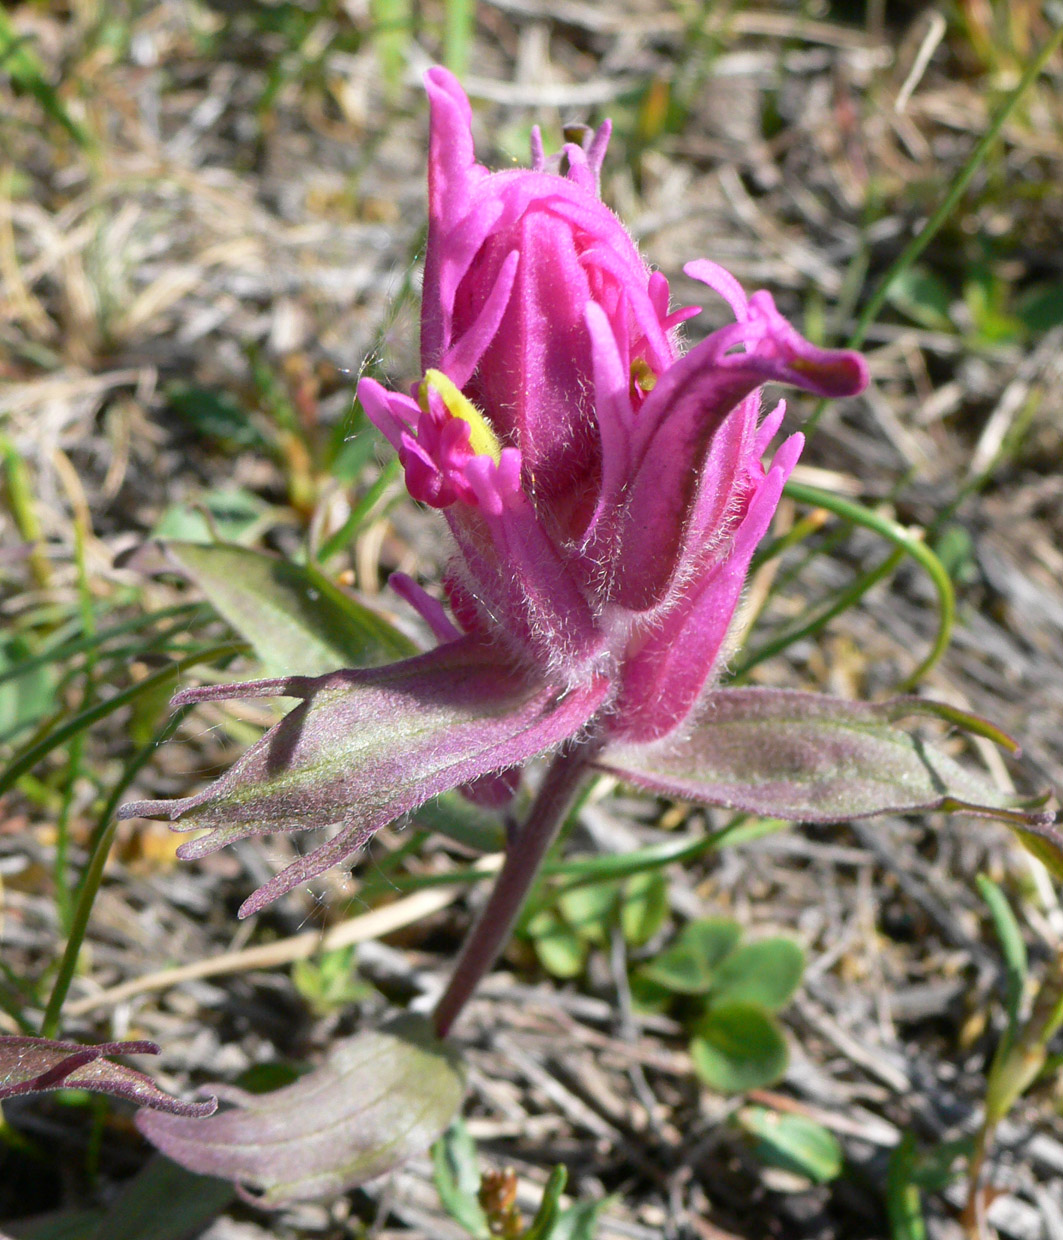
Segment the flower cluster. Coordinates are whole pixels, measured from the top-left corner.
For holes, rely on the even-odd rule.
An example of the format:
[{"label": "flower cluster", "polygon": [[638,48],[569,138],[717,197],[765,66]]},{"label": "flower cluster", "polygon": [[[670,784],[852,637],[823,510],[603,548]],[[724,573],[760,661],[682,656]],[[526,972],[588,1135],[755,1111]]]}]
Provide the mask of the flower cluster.
[{"label": "flower cluster", "polygon": [[760,386],[769,381],[791,384],[821,396],[855,395],[867,383],[867,367],[858,353],[818,349],[783,320],[766,291],[747,298],[735,279],[711,261],[691,262],[685,272],[725,299],[736,320],[684,354],[677,329],[700,308],[671,309],[668,280],[646,266],[629,234],[598,196],[599,171],[610,133],[607,123],[583,146],[571,143],[549,161],[535,133],[532,169],[489,173],[474,160],[469,103],[453,75],[437,67],[426,76],[432,112],[429,176],[430,219],[422,316],[422,378],[412,396],[390,392],[372,379],[361,380],[358,398],[400,455],[411,496],[445,511],[457,548],[445,586],[461,630],[502,644],[521,665],[565,690],[603,676],[611,685],[601,713],[608,734],[643,741],[666,735],[686,717],[717,666],[752,555],[768,526],[803,443],[799,434],[786,439],[767,470],[761,461],[783,418],[783,404],[761,419]]},{"label": "flower cluster", "polygon": [[[449,608],[401,573],[391,583],[426,619],[439,644],[431,651],[386,666],[184,690],[174,704],[232,697],[288,695],[304,700],[213,785],[186,799],[128,804],[121,815],[160,815],[209,832],[181,846],[179,856],[195,859],[246,836],[340,823],[329,841],[291,864],[244,903],[245,915],[351,855],[380,827],[454,787],[486,805],[506,805],[527,759],[553,751],[558,783],[543,784],[552,815],[592,765],[654,790],[780,817],[826,821],[887,811],[952,806],[1007,817],[1036,848],[1058,849],[1047,815],[1030,814],[895,724],[904,715],[933,713],[1001,740],[991,725],[921,701],[865,706],[801,693],[716,687],[729,631],[754,551],[765,535],[803,443],[800,434],[784,439],[766,468],[763,459],[784,418],[782,402],[762,417],[761,385],[782,382],[826,398],[856,395],[869,378],[861,355],[815,347],[781,317],[766,291],[747,297],[733,276],[707,259],[687,264],[687,275],[724,299],[734,320],[684,352],[677,332],[699,307],[672,308],[667,279],[647,267],[629,234],[598,196],[609,126],[547,159],[536,132],[531,168],[490,173],[474,159],[469,101],[450,72],[430,69],[429,225],[422,311],[422,377],[406,395],[365,377],[357,390],[367,414],[397,450],[412,497],[444,513],[455,545],[443,585]],[[525,830],[513,852],[527,872],[538,854]]]}]

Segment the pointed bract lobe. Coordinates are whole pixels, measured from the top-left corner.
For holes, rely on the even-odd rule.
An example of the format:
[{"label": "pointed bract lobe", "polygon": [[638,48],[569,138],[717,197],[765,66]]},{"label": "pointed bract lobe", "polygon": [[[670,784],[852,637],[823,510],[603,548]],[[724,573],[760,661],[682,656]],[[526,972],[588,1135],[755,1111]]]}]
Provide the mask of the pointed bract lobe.
[{"label": "pointed bract lobe", "polygon": [[121,1064],[115,1064],[106,1057],[121,1054],[159,1054],[159,1045],[148,1041],[112,1042],[88,1046],[72,1042],[24,1036],[0,1036],[0,1099],[67,1088],[81,1089],[123,1098],[144,1107],[191,1119],[199,1119],[211,1115],[218,1105],[214,1097],[197,1103],[185,1103],[165,1093],[145,1074]]}]

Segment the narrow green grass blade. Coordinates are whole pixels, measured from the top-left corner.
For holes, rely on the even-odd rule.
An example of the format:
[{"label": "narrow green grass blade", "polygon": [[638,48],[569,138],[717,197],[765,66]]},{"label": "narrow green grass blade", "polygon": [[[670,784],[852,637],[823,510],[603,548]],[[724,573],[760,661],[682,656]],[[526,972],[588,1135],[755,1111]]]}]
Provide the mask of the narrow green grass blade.
[{"label": "narrow green grass blade", "polygon": [[1024,97],[1063,42],[1063,26],[1060,26],[1027,68],[1015,88],[999,109],[942,201],[921,230],[908,244],[886,273],[867,302],[847,343],[849,348],[857,348],[863,343],[869,327],[877,318],[895,281],[914,264],[953,213],[1004,127]]},{"label": "narrow green grass blade", "polygon": [[[896,280],[911,268],[955,211],[968,187],[982,166],[1004,127],[1052,57],[1063,43],[1063,25],[1059,25],[1027,68],[1015,88],[1000,107],[945,196],[922,228],[890,266],[861,311],[853,331],[846,343],[849,348],[859,348],[882,309]],[[806,438],[811,435],[827,406],[827,401],[820,400],[805,425]]]},{"label": "narrow green grass blade", "polygon": [[381,502],[385,494],[401,473],[401,466],[397,457],[392,457],[382,469],[379,476],[352,510],[342,526],[325,540],[314,557],[320,563],[325,563],[333,556],[347,548],[366,521]]},{"label": "narrow green grass blade", "polygon": [[890,1229],[891,1240],[927,1240],[927,1231],[923,1213],[921,1195],[913,1176],[916,1154],[915,1140],[907,1131],[891,1156],[887,1176],[886,1200]]},{"label": "narrow green grass blade", "polygon": [[401,86],[403,72],[412,36],[412,8],[410,0],[370,0],[370,13],[373,31],[373,38],[385,82],[390,93],[395,96]]},{"label": "narrow green grass blade", "polygon": [[200,664],[247,651],[244,643],[225,643],[203,648],[153,673],[138,683],[120,691],[110,698],[80,713],[68,722],[18,754],[0,775],[0,795],[8,791],[18,779],[54,750],[92,725],[183,671]]},{"label": "narrow green grass blade", "polygon": [[979,891],[989,910],[1005,963],[1006,973],[1005,1008],[1008,1018],[1008,1025],[1003,1044],[1005,1049],[996,1053],[1000,1058],[1013,1043],[1019,1027],[1023,992],[1028,971],[1027,951],[1019,924],[1001,888],[985,875],[980,873],[976,880]]},{"label": "narrow green grass blade", "polygon": [[475,21],[476,9],[475,0],[446,0],[445,5],[444,46],[444,64],[457,76],[462,78],[468,67],[469,53]]},{"label": "narrow green grass blade", "polygon": [[151,741],[136,752],[127,763],[119,780],[113,788],[99,817],[88,846],[88,861],[78,887],[69,933],[41,1026],[41,1037],[55,1037],[58,1031],[62,1007],[75,972],[94,903],[117,827],[116,808],[138,772],[155,754],[158,748],[176,729],[191,707],[184,707],[175,712],[166,722]]},{"label": "narrow green grass blade", "polygon": [[949,644],[955,619],[955,592],[947,572],[939,559],[919,534],[906,529],[898,523],[855,502],[827,491],[791,481],[786,484],[785,494],[798,502],[825,509],[851,523],[873,531],[893,543],[896,549],[886,560],[864,574],[826,606],[816,611],[812,617],[788,629],[738,661],[735,673],[736,682],[757,664],[778,653],[792,643],[816,632],[831,619],[853,605],[875,584],[893,572],[905,555],[915,560],[927,573],[938,597],[938,628],[931,649],[917,667],[897,688],[905,693],[921,680],[943,655]]},{"label": "narrow green grass blade", "polygon": [[[53,872],[53,883],[59,923],[65,933],[69,933],[72,909],[68,876],[69,826],[75,791],[82,774],[85,734],[81,732],[74,736],[69,744],[61,808],[56,820],[56,837]],[[93,643],[87,648],[84,670],[84,686],[81,699],[83,705],[96,700],[96,620],[85,557],[87,519],[78,512],[73,524],[78,603],[81,625],[87,640]]]},{"label": "narrow green grass blade", "polygon": [[[32,489],[23,459],[13,443],[6,435],[0,435],[0,456],[3,460],[3,478],[6,497],[21,538],[30,545],[28,561],[33,580],[38,587],[47,589],[51,579],[51,568],[44,550],[44,535],[36,510]],[[3,59],[4,37],[4,22],[9,21],[0,8],[0,64]]]},{"label": "narrow green grass blade", "polygon": [[821,607],[815,609],[810,618],[795,625],[788,626],[774,638],[757,647],[736,662],[731,683],[741,685],[752,668],[783,651],[793,644],[818,632],[832,619],[852,607],[875,585],[892,574],[903,560],[905,554],[898,548],[879,565],[865,573]]},{"label": "narrow green grass blade", "polygon": [[[92,637],[81,635],[73,639],[61,639],[37,654],[21,661],[17,666],[0,672],[0,684],[41,667],[62,662],[91,650],[101,657],[124,659],[131,652],[157,648],[153,646],[122,647],[114,651],[103,652],[102,648],[113,638],[139,632],[161,621],[184,616],[185,622],[171,627],[160,636],[166,637],[193,627],[211,616],[213,610],[201,603],[176,605],[153,613],[140,615],[105,629],[97,630]],[[80,621],[76,629],[81,634]]]}]

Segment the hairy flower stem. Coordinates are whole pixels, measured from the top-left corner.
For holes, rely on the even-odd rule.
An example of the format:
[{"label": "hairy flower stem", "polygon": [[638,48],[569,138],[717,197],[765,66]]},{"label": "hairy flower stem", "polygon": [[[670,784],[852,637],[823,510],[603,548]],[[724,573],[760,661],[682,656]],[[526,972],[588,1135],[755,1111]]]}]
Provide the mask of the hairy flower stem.
[{"label": "hairy flower stem", "polygon": [[447,987],[436,1008],[433,1019],[437,1034],[441,1039],[446,1036],[483,977],[490,970],[509,938],[519,913],[548,849],[556,837],[568,811],[587,774],[590,762],[602,747],[602,740],[593,739],[564,747],[553,760],[547,771],[526,819],[509,844],[505,860],[487,903],[464,945]]}]

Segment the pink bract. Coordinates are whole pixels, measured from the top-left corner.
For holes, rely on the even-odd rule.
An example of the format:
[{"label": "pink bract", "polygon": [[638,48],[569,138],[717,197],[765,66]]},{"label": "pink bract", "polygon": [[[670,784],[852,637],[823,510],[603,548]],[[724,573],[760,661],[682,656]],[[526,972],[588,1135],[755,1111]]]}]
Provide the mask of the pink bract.
[{"label": "pink bract", "polygon": [[[725,298],[737,320],[684,353],[676,329],[699,308],[672,309],[667,279],[647,267],[630,235],[598,196],[599,173],[610,133],[606,123],[584,147],[571,143],[548,161],[535,134],[532,169],[490,173],[475,161],[469,101],[451,73],[436,67],[425,76],[431,107],[429,226],[422,313],[421,365],[450,379],[468,407],[425,387],[419,401],[363,378],[358,393],[367,413],[400,453],[412,496],[445,511],[457,548],[447,577],[448,596],[461,629],[503,646],[518,665],[565,690],[604,674],[615,686],[605,712],[610,735],[652,741],[679,726],[714,676],[754,550],[765,534],[803,443],[799,434],[785,440],[767,469],[761,460],[782,419],[782,404],[762,421],[759,389],[767,381],[790,384],[820,396],[853,396],[867,384],[867,366],[858,353],[817,348],[789,326],[765,291],[747,298],[733,276],[706,259],[689,263],[685,272]],[[469,424],[480,416],[498,445],[492,453],[472,449]]]}]

